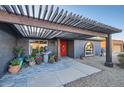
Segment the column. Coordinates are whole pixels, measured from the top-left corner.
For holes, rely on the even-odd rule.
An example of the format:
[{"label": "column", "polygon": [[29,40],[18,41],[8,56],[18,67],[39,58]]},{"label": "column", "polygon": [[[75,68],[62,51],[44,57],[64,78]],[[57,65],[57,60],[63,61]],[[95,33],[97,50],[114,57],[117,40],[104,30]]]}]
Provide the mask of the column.
[{"label": "column", "polygon": [[57,43],[58,49],[58,59],[62,58],[61,57],[60,52],[60,39],[57,39]]},{"label": "column", "polygon": [[111,38],[111,34],[108,34],[108,37],[106,37],[106,61],[104,65],[109,67],[113,67],[112,58],[112,47]]}]

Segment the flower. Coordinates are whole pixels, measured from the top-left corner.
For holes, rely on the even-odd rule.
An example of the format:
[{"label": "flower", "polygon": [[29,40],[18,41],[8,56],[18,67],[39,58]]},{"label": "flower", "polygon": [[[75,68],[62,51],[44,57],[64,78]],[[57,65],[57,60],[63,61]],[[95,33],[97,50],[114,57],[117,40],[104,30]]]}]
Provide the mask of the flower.
[{"label": "flower", "polygon": [[41,61],[44,59],[42,57],[39,57],[34,60]]}]

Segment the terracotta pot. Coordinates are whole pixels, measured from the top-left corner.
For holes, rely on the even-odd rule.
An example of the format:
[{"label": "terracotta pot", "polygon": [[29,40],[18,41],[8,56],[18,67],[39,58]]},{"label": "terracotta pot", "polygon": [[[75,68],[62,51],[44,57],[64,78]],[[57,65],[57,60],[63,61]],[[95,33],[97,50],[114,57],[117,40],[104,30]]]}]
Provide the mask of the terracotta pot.
[{"label": "terracotta pot", "polygon": [[29,65],[32,66],[36,64],[35,62],[29,62]]},{"label": "terracotta pot", "polygon": [[20,69],[19,65],[15,66],[11,66],[10,64],[8,71],[12,74],[14,74],[18,73]]}]

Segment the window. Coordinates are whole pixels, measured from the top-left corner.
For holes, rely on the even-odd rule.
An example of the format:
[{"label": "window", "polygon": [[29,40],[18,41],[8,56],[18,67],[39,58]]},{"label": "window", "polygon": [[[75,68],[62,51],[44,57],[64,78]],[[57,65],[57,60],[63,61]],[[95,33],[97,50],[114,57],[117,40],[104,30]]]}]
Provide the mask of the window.
[{"label": "window", "polygon": [[94,50],[92,42],[87,42],[85,46],[85,56],[93,56],[94,54]]},{"label": "window", "polygon": [[35,52],[42,52],[44,49],[44,47],[48,46],[48,41],[46,40],[30,40],[30,45],[29,43],[30,47],[30,54],[34,53]]}]

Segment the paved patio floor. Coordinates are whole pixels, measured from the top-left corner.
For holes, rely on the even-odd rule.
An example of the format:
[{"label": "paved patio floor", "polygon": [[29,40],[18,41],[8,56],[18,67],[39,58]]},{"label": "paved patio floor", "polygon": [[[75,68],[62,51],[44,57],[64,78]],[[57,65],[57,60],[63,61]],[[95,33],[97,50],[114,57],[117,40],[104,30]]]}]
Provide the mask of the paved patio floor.
[{"label": "paved patio floor", "polygon": [[18,74],[14,75],[7,74],[0,79],[0,86],[5,87],[59,87],[64,85],[70,82],[87,76],[98,72],[101,71],[101,70],[94,67],[83,64],[78,62],[74,59],[72,59],[68,57],[64,58],[62,58],[59,62],[52,64],[46,64],[36,65],[31,67],[23,68]]}]

